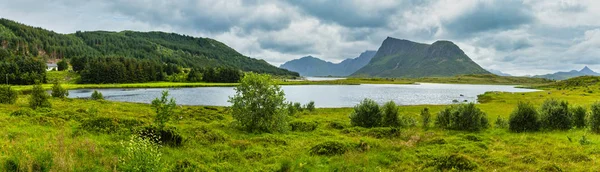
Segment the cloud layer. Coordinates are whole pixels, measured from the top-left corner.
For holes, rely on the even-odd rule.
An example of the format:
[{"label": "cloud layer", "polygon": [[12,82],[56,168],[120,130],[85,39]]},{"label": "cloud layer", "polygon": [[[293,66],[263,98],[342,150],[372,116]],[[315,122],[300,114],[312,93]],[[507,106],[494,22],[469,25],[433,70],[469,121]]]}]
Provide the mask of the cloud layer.
[{"label": "cloud layer", "polygon": [[26,0],[14,1],[4,0],[0,5],[0,17],[11,19],[30,25],[42,27],[63,33],[70,33],[80,30],[108,30],[115,31],[128,30],[149,31],[156,30],[217,39],[231,46],[245,55],[266,60],[275,65],[304,56],[311,55],[335,62],[354,57],[366,50],[376,50],[383,40],[388,36],[429,43],[442,39],[454,41],[475,61],[485,68],[494,69],[515,75],[538,74],[582,68],[586,65],[595,70],[600,70],[600,19],[600,2],[592,0],[572,1],[565,0],[545,1],[521,0],[434,0],[430,1],[408,0],[401,1],[395,0],[284,0],[186,0],[174,1],[152,0],[60,0],[52,1]]}]

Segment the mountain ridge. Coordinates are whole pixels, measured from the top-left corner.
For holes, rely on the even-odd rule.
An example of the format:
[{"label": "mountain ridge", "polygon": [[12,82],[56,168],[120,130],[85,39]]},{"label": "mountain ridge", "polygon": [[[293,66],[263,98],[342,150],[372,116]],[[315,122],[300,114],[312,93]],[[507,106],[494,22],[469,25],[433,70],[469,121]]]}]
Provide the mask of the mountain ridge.
[{"label": "mountain ridge", "polygon": [[600,73],[598,73],[592,70],[587,66],[584,67],[584,68],[578,71],[576,70],[572,70],[567,72],[561,71],[563,72],[558,72],[550,74],[540,75],[533,76],[533,77],[538,78],[543,78],[555,80],[563,80],[581,76],[600,76]]},{"label": "mountain ridge", "polygon": [[339,63],[334,63],[327,61],[311,56],[307,56],[297,59],[286,62],[279,67],[285,69],[292,71],[298,72],[301,76],[347,76],[353,73],[357,70],[361,68],[369,62],[376,52],[371,50],[367,50],[362,53],[356,58],[350,58],[346,59]]},{"label": "mountain ridge", "polygon": [[391,37],[387,37],[382,43],[376,54],[366,66],[360,69],[350,76],[363,77],[405,77],[409,78],[422,77],[440,77],[470,74],[489,74],[491,73],[482,68],[468,57],[458,46],[450,41],[444,40],[440,40],[430,44],[419,43],[403,39],[399,39]]}]

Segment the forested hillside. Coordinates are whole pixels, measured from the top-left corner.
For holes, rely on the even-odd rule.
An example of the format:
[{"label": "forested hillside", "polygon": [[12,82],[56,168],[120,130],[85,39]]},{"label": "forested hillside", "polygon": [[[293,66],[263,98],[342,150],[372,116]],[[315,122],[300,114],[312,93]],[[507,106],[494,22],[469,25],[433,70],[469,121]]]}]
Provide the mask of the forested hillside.
[{"label": "forested hillside", "polygon": [[[71,59],[75,58],[86,59],[103,57],[130,58],[149,60],[165,66],[173,65],[185,68],[222,68],[273,74],[278,75],[285,75],[298,76],[297,73],[275,67],[262,60],[246,57],[224,44],[215,40],[207,38],[197,38],[173,33],[151,32],[146,33],[133,31],[111,32],[104,31],[84,32],[79,32],[72,34],[62,34],[36,27],[27,26],[7,19],[0,19],[0,58],[33,57],[41,60],[56,59]],[[86,64],[77,65],[83,68]],[[86,63],[88,60],[79,62]]]}]

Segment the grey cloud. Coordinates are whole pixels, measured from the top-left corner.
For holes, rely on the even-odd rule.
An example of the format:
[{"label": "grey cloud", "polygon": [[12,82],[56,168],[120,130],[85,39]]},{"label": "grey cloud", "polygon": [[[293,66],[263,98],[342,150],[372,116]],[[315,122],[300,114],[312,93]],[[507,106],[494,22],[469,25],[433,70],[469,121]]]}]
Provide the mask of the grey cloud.
[{"label": "grey cloud", "polygon": [[307,42],[293,41],[294,42],[286,41],[278,41],[274,39],[270,38],[272,39],[266,38],[268,39],[262,39],[258,40],[258,44],[259,43],[261,48],[273,50],[283,53],[300,54],[314,54],[318,53],[316,49],[314,48],[312,43]]},{"label": "grey cloud", "polygon": [[478,1],[477,6],[449,21],[444,21],[444,27],[450,34],[456,38],[464,37],[481,32],[513,29],[525,24],[532,23],[535,19],[530,9],[520,1],[512,0],[501,1]]}]

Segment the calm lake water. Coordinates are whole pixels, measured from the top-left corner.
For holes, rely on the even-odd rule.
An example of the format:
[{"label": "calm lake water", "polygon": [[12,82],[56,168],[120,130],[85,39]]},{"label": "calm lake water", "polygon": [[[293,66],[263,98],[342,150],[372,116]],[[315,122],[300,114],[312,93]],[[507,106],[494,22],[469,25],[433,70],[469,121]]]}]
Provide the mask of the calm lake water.
[{"label": "calm lake water", "polygon": [[[436,84],[423,83],[416,85],[369,84],[357,85],[315,85],[281,86],[285,93],[287,101],[299,102],[303,104],[314,100],[317,107],[353,107],[365,98],[370,98],[381,104],[391,100],[400,105],[441,104],[452,104],[453,100],[473,102],[477,101],[477,95],[482,94],[488,91],[519,92],[532,92],[537,90],[516,88],[513,86],[491,85],[442,84]],[[228,97],[234,95],[233,87],[201,87],[197,88],[168,88],[170,95],[176,99],[177,104],[184,105],[200,105],[223,106],[229,106]],[[96,89],[103,94],[106,100],[128,102],[150,103],[154,99],[160,96],[164,88],[151,88],[147,89]],[[69,90],[69,97],[74,98],[89,98],[94,89]]]}]

